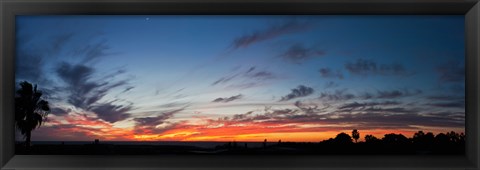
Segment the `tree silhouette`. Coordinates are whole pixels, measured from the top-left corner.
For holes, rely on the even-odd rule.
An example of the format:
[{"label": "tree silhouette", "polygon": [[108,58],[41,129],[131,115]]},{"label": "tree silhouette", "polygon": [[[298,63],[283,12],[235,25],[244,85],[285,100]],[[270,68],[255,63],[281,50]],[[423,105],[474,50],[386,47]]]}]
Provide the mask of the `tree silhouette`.
[{"label": "tree silhouette", "polygon": [[397,134],[391,133],[389,134],[385,134],[383,139],[382,140],[384,143],[392,145],[393,143],[393,145],[404,144],[409,144],[409,142],[408,137],[407,139],[404,135],[400,134]]},{"label": "tree silhouette", "polygon": [[31,131],[41,126],[42,122],[44,122],[50,110],[49,106],[47,101],[41,99],[42,92],[37,90],[37,85],[31,86],[33,85],[26,81],[20,82],[20,89],[16,90],[15,103],[15,120],[16,126],[20,131],[26,140],[25,143],[27,151],[30,149],[31,141]]},{"label": "tree silhouette", "polygon": [[417,139],[422,138],[425,134],[423,131],[419,131],[414,134],[413,139]]},{"label": "tree silhouette", "polygon": [[334,138],[336,139],[334,139],[336,144],[348,144],[352,143],[352,138],[347,134],[343,132],[339,134]]},{"label": "tree silhouette", "polygon": [[423,131],[417,131],[419,132],[415,133],[412,139],[413,143],[414,144],[421,147],[425,147],[430,146],[434,143],[435,137],[433,133],[429,132],[425,134]]},{"label": "tree silhouette", "polygon": [[435,138],[435,143],[439,145],[446,145],[450,143],[450,139],[449,138],[446,134],[442,133],[440,133],[436,135]]},{"label": "tree silhouette", "polygon": [[360,133],[356,130],[358,129],[354,129],[352,132],[352,137],[355,141],[356,144],[357,142],[357,141],[360,137]]},{"label": "tree silhouette", "polygon": [[370,135],[367,135],[363,138],[365,138],[365,142],[368,143],[375,143],[381,140],[379,140],[379,139],[374,136],[369,134]]},{"label": "tree silhouette", "polygon": [[432,144],[434,141],[435,135],[431,132],[429,132],[425,135],[424,139],[427,143],[428,144]]},{"label": "tree silhouette", "polygon": [[460,133],[459,138],[459,142],[464,143],[465,141],[465,137],[466,137],[464,133]]},{"label": "tree silhouette", "polygon": [[450,139],[451,142],[455,143],[459,141],[460,139],[460,134],[457,133],[453,131],[452,131],[450,132],[449,132],[446,134]]}]

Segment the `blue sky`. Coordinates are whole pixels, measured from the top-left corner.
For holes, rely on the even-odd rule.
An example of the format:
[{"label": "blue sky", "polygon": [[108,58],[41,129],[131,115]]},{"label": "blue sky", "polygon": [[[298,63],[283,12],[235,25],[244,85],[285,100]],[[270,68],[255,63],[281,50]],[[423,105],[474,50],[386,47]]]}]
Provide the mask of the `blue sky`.
[{"label": "blue sky", "polygon": [[[295,137],[294,133],[309,133],[338,132],[356,128],[376,135],[389,129],[401,129],[397,132],[408,133],[423,130],[438,132],[454,131],[464,131],[464,89],[465,85],[464,16],[398,16],[333,16],[318,16],[17,16],[17,41],[16,82],[26,80],[39,85],[54,108],[48,119],[53,120],[38,130],[37,140],[85,140],[103,135],[91,132],[96,129],[118,130],[120,134],[104,138],[111,140],[141,139],[164,140],[217,140],[236,139],[240,135],[269,136],[287,133],[288,129],[266,130],[260,129],[255,133],[242,129],[220,136],[206,129],[215,123],[215,129],[228,131],[229,127],[262,127],[267,124],[289,125],[290,129],[298,129],[290,134],[295,141],[302,141],[305,134]],[[79,117],[83,117],[85,126],[70,126]],[[175,138],[170,134],[188,131],[187,135]],[[80,132],[76,137],[63,134],[70,131]],[[326,129],[301,128],[307,125],[313,127],[333,127]],[[304,140],[320,140],[322,135],[318,137]],[[246,140],[257,138],[249,136],[241,139]],[[388,115],[393,115],[397,121],[391,119]]]}]

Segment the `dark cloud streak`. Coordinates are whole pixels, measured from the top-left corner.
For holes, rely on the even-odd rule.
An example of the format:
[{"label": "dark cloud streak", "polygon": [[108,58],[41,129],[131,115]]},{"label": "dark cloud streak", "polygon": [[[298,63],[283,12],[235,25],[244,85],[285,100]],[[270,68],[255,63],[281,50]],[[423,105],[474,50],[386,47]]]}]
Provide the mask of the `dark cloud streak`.
[{"label": "dark cloud streak", "polygon": [[184,110],[184,108],[180,108],[182,109],[171,110],[173,111],[164,112],[157,116],[153,117],[136,118],[132,119],[136,122],[136,126],[156,126],[162,124],[168,119],[172,117],[173,117],[173,115]]},{"label": "dark cloud streak", "polygon": [[68,115],[67,114],[72,110],[70,109],[66,109],[66,110],[62,108],[54,107],[52,108],[51,109],[51,114],[58,116]]},{"label": "dark cloud streak", "polygon": [[300,64],[305,61],[314,57],[324,56],[325,54],[325,52],[324,51],[306,47],[302,44],[298,43],[292,45],[282,54],[279,56],[291,62],[296,64]]},{"label": "dark cloud streak", "polygon": [[364,99],[393,99],[405,97],[415,96],[423,93],[423,91],[418,89],[413,90],[405,89],[403,90],[379,90],[374,94],[367,92],[364,93],[358,96],[361,98]]},{"label": "dark cloud streak", "polygon": [[[71,64],[64,62],[56,69],[57,74],[66,84],[65,90],[68,91],[67,102],[78,108],[80,108],[93,111],[99,118],[112,123],[128,118],[129,114],[125,113],[133,109],[129,106],[115,105],[111,103],[98,103],[111,89],[123,86],[127,84],[127,80],[105,82],[100,80],[96,81],[92,80],[96,69],[80,64]],[[123,72],[116,72],[117,74],[121,74]]]},{"label": "dark cloud streak", "polygon": [[318,70],[320,71],[319,72],[321,76],[321,77],[326,78],[334,78],[343,79],[344,77],[342,73],[338,70],[336,72],[332,70],[329,68],[322,68]]},{"label": "dark cloud streak", "polygon": [[110,46],[108,46],[106,41],[102,41],[100,42],[89,44],[74,51],[73,55],[78,55],[83,57],[83,61],[82,59],[81,63],[87,63],[106,56],[113,54],[113,53],[108,52],[109,48],[110,50]]},{"label": "dark cloud streak", "polygon": [[360,108],[361,109],[368,107],[379,106],[384,106],[397,105],[401,104],[400,102],[392,101],[386,101],[382,102],[368,102],[360,103],[356,102],[350,103],[345,104],[339,107],[338,109],[342,110],[344,109],[351,110]]},{"label": "dark cloud streak", "polygon": [[[184,110],[185,110],[186,106],[182,108],[173,110],[161,113],[160,115],[152,117],[135,118],[133,119],[135,122],[134,133],[141,134],[158,134],[168,130],[171,129],[175,128],[178,123],[172,123],[167,120],[171,118],[174,116],[174,115]],[[156,127],[159,125],[165,125],[162,127]]]},{"label": "dark cloud streak", "polygon": [[297,88],[291,89],[291,93],[287,94],[287,95],[282,97],[280,101],[287,101],[296,98],[308,96],[314,93],[314,89],[313,88],[302,85],[299,85]]},{"label": "dark cloud streak", "polygon": [[124,120],[130,117],[130,114],[126,113],[132,110],[132,106],[115,105],[111,103],[103,103],[95,106],[92,106],[91,111],[92,111],[101,119],[111,123],[114,123],[118,121]]},{"label": "dark cloud streak", "polygon": [[434,113],[430,114],[420,113],[415,110],[406,110],[402,108],[390,108],[386,109],[376,108],[369,108],[359,112],[346,113],[344,112],[333,112],[325,114],[302,112],[300,108],[298,109],[265,110],[265,112],[258,114],[253,114],[251,111],[244,114],[232,116],[236,118],[225,117],[215,120],[211,120],[212,122],[221,123],[228,125],[234,125],[238,123],[255,122],[262,124],[280,124],[282,125],[295,123],[300,124],[336,125],[339,125],[335,128],[346,128],[348,126],[359,126],[365,129],[417,129],[413,126],[455,127],[464,127],[464,114],[456,112],[450,112]]},{"label": "dark cloud streak", "polygon": [[354,75],[359,75],[364,76],[373,75],[394,76],[409,76],[413,74],[408,72],[407,71],[404,67],[403,65],[397,63],[387,64],[377,64],[375,61],[367,59],[358,59],[354,62],[347,62],[345,65],[346,70],[351,74]]},{"label": "dark cloud streak", "polygon": [[464,82],[465,80],[465,65],[454,61],[437,66],[436,70],[439,75],[439,80],[443,82]]},{"label": "dark cloud streak", "polygon": [[211,102],[219,102],[226,103],[236,100],[240,99],[244,96],[241,94],[233,96],[226,98],[221,98],[223,97],[217,98]]},{"label": "dark cloud streak", "polygon": [[230,81],[236,77],[238,76],[238,74],[234,74],[236,75],[233,75],[222,77],[211,84],[213,86],[218,85],[216,84],[221,84],[226,83]]},{"label": "dark cloud streak", "polygon": [[456,108],[465,109],[465,101],[454,101],[450,102],[445,102],[429,103],[426,105],[431,106],[443,108]]},{"label": "dark cloud streak", "polygon": [[321,99],[325,99],[331,101],[343,101],[352,99],[356,97],[354,94],[348,93],[347,94],[347,89],[342,89],[344,90],[337,90],[333,93],[323,92],[321,93],[319,98]]},{"label": "dark cloud streak", "polygon": [[233,50],[234,49],[245,48],[251,45],[256,43],[265,41],[279,37],[285,35],[301,32],[307,30],[310,26],[309,24],[305,23],[301,23],[297,21],[291,21],[289,22],[285,22],[281,24],[277,25],[273,25],[266,29],[261,31],[256,31],[250,34],[241,36],[235,39],[232,43]]}]

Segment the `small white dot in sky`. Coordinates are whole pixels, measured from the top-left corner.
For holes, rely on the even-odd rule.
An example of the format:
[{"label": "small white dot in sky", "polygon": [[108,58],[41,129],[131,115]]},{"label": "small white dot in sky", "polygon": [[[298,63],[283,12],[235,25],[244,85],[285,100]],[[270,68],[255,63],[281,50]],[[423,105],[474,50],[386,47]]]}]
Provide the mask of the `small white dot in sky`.
[{"label": "small white dot in sky", "polygon": [[147,18],[144,20],[148,20],[147,21],[151,18]]}]

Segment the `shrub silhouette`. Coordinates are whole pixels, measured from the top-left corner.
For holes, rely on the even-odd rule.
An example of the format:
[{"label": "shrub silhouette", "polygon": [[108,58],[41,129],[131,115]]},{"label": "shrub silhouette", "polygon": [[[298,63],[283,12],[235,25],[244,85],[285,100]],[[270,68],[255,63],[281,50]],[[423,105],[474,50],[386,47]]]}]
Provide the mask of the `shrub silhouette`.
[{"label": "shrub silhouette", "polygon": [[33,85],[26,81],[20,82],[20,89],[16,90],[15,103],[15,122],[16,126],[24,137],[26,139],[25,144],[27,151],[30,149],[31,141],[31,132],[35,129],[41,126],[42,122],[44,122],[47,116],[50,111],[49,105],[47,101],[41,99],[42,92],[37,90],[37,85],[31,86]]}]

